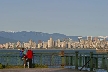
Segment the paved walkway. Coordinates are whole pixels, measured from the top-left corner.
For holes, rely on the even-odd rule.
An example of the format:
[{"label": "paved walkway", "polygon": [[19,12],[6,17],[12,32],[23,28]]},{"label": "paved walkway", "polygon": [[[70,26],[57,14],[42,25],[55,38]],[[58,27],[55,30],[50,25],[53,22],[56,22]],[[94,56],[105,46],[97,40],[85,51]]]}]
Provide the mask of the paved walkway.
[{"label": "paved walkway", "polygon": [[[88,72],[88,71],[78,71],[73,69],[66,69],[66,68],[32,68],[31,70],[30,68],[28,69],[28,68],[23,69],[23,68],[22,69],[20,68],[20,69],[0,69],[0,72]],[[89,71],[90,72],[90,71]]]}]

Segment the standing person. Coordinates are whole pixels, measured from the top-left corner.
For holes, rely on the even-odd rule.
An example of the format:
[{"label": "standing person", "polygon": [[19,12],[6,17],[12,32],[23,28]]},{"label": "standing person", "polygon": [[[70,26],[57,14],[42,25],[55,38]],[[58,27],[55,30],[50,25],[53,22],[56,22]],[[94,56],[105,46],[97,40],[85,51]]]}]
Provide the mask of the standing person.
[{"label": "standing person", "polygon": [[23,57],[23,52],[21,48],[20,53],[21,61]]},{"label": "standing person", "polygon": [[28,68],[32,68],[32,64],[33,52],[31,49],[31,47],[27,52],[28,64]]},{"label": "standing person", "polygon": [[27,63],[26,61],[27,57],[27,54],[26,49],[25,51],[23,47],[22,50],[20,52],[20,56],[21,58],[24,62],[23,66],[24,64],[24,69]]}]

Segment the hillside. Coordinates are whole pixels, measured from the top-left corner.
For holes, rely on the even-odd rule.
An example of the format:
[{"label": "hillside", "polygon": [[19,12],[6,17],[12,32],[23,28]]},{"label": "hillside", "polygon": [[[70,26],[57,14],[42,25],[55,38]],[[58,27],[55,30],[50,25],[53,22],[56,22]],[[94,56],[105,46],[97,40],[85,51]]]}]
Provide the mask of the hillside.
[{"label": "hillside", "polygon": [[0,36],[0,44],[3,44],[9,42],[17,42],[17,40],[9,39],[10,38],[5,38]]},{"label": "hillside", "polygon": [[[54,40],[61,39],[61,40],[65,38],[71,38],[76,41],[77,39],[78,41],[78,36],[67,36],[63,34],[55,33],[51,34],[39,32],[35,32],[31,31],[29,32],[25,31],[17,32],[10,32],[0,31],[0,35],[1,37],[10,39],[10,41],[13,40],[21,41],[26,42],[30,40],[31,39],[35,41],[36,42],[38,42],[38,40],[47,41],[51,36],[53,39]],[[4,39],[4,41],[5,41],[5,40]]]}]

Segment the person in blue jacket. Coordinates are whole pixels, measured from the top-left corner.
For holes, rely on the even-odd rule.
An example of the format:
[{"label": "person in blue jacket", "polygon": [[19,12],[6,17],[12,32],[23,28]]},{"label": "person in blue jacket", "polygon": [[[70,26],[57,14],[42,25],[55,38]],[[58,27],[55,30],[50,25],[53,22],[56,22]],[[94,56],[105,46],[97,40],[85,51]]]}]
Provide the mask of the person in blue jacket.
[{"label": "person in blue jacket", "polygon": [[24,69],[26,65],[28,63],[26,62],[27,58],[26,49],[25,51],[23,47],[21,51],[20,49],[20,56],[21,58],[24,62]]}]

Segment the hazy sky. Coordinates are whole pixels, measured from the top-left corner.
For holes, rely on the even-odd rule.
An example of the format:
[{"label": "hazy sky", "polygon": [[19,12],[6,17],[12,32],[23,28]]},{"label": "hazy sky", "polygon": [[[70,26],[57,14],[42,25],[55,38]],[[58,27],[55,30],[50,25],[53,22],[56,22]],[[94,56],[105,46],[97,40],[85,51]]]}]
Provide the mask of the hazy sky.
[{"label": "hazy sky", "polygon": [[15,31],[36,31],[50,33],[61,33],[67,35],[80,35],[85,36],[90,35],[95,36],[104,35],[102,36],[108,35],[108,0],[0,0],[0,31],[6,31],[10,30]]}]

